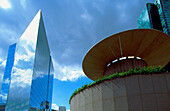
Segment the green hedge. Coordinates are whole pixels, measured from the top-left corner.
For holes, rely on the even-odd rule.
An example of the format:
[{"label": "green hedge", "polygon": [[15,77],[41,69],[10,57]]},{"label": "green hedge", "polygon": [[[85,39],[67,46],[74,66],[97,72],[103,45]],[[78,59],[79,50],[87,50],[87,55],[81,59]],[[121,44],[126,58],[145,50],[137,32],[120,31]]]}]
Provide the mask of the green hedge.
[{"label": "green hedge", "polygon": [[138,67],[140,68],[131,69],[125,72],[115,73],[111,75],[107,76],[105,76],[102,78],[100,78],[92,83],[91,83],[87,85],[85,85],[80,88],[79,88],[76,90],[75,91],[71,96],[69,102],[69,104],[73,96],[87,88],[92,87],[92,86],[100,83],[106,80],[110,80],[112,79],[119,78],[127,76],[129,76],[137,74],[148,74],[157,73],[164,72],[166,71],[159,66],[158,67],[154,66],[149,66],[151,67],[144,67],[142,68]]}]

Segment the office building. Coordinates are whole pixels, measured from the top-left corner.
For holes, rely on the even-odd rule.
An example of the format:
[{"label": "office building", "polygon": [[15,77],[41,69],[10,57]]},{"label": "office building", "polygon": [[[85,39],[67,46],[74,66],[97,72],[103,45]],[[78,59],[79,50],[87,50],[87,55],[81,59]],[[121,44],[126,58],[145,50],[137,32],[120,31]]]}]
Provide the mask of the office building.
[{"label": "office building", "polygon": [[137,22],[138,24],[138,28],[142,28],[155,29],[162,31],[163,31],[160,18],[158,11],[158,9],[156,5],[152,3],[147,3],[139,18]]},{"label": "office building", "polygon": [[47,110],[47,111],[51,109],[52,100],[53,78],[53,65],[49,47],[47,39],[44,25],[43,20],[41,13],[41,9],[36,15],[27,28],[20,38],[18,42],[14,44],[9,47],[8,53],[5,70],[4,73],[3,81],[1,89],[1,94],[0,101],[1,109],[8,111],[30,111]]},{"label": "office building", "polygon": [[6,62],[6,65],[4,73],[2,86],[0,92],[1,90],[0,105],[1,105],[0,110],[5,110],[6,102],[7,104],[7,96],[8,94],[10,81],[11,77],[11,73],[14,62],[14,57],[16,45],[16,43],[10,46],[9,47],[8,54]]},{"label": "office building", "polygon": [[144,9],[139,17],[137,22],[138,24],[138,28],[142,28],[155,29],[162,31],[167,34],[170,35],[170,1],[166,0],[156,0],[155,3],[147,3]]},{"label": "office building", "polygon": [[59,106],[59,111],[66,111],[66,107],[64,106]]},{"label": "office building", "polygon": [[[106,38],[99,42],[90,49],[85,56],[83,60],[82,67],[84,72],[86,76],[95,82],[88,85],[83,86],[74,92],[70,99],[70,111],[158,111],[170,111],[170,72],[166,72],[162,71],[162,68],[158,69],[153,69],[153,66],[159,66],[163,67],[167,65],[170,59],[170,51],[170,37],[166,34],[160,31],[151,29],[135,29],[118,33],[110,36]],[[146,71],[148,67],[149,71]],[[143,67],[145,68],[138,68]]]}]

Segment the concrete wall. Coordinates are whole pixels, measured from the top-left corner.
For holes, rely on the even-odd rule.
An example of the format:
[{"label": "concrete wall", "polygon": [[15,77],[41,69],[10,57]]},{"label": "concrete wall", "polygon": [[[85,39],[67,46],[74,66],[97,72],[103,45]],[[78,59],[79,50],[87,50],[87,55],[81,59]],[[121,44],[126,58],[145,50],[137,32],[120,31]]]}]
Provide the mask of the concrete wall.
[{"label": "concrete wall", "polygon": [[123,78],[119,78],[112,80],[103,82],[90,88],[86,89],[83,91],[75,95],[71,100],[70,107],[70,111],[170,111],[170,73],[165,73],[161,74],[143,75],[135,75]]}]

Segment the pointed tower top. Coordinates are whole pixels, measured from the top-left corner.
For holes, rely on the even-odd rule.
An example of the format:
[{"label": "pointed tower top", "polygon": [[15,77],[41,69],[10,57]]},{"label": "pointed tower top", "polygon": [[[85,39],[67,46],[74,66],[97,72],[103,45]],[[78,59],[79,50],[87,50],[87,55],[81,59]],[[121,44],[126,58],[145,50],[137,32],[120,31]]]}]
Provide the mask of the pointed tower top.
[{"label": "pointed tower top", "polygon": [[39,13],[41,13],[42,12],[40,8],[38,12]]},{"label": "pointed tower top", "polygon": [[26,40],[28,43],[28,41],[34,43],[36,43],[38,32],[39,27],[41,18],[42,18],[41,9],[40,9],[31,22],[28,26],[27,28],[22,35],[19,40],[19,41],[22,40],[20,41]]}]

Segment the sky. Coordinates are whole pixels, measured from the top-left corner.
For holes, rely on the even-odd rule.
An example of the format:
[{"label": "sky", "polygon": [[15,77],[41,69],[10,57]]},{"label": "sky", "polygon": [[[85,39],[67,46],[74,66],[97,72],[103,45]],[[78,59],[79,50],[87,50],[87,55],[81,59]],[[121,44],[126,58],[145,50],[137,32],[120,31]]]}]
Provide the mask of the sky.
[{"label": "sky", "polygon": [[93,81],[86,77],[82,70],[82,62],[85,55],[90,48],[98,42],[103,39],[110,35],[127,30],[136,29],[137,27],[137,20],[146,3],[149,2],[153,2],[156,0],[0,0],[0,77],[2,78],[6,60],[9,45],[17,42],[23,33],[38,11],[41,9],[47,36],[48,41],[52,56],[55,71],[54,75],[53,92],[53,108],[56,109],[60,106],[66,106],[66,109],[69,111],[70,108],[69,103],[69,99],[72,93],[78,88],[85,84],[91,83]]}]

